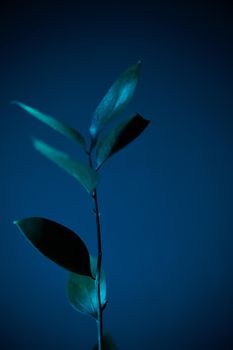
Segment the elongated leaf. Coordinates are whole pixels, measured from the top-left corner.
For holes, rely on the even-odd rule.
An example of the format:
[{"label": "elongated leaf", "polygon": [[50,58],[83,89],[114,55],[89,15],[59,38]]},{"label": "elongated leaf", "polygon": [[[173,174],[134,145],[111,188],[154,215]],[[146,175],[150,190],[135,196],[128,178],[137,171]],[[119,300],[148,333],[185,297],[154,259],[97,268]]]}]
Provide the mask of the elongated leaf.
[{"label": "elongated leaf", "polygon": [[56,149],[37,139],[33,139],[33,143],[35,148],[41,153],[62,168],[67,172],[76,178],[87,191],[88,191],[91,195],[97,184],[98,180],[98,176],[96,172],[92,168],[85,164],[79,162],[72,159],[66,154],[57,150]]},{"label": "elongated leaf", "polygon": [[72,231],[66,227],[56,222],[46,218],[36,217],[30,217],[14,222],[25,235],[33,245],[35,247],[44,255],[54,262],[70,271],[93,278],[90,266],[90,258],[89,253],[83,241]]},{"label": "elongated leaf", "polygon": [[121,149],[131,142],[140,135],[149,123],[149,120],[144,119],[143,117],[137,114],[116,126],[106,134],[103,138],[99,140],[96,146],[96,156],[97,168],[99,168],[103,163],[105,161],[113,154]]},{"label": "elongated leaf", "polygon": [[28,113],[37,119],[46,124],[55,130],[59,132],[72,140],[73,140],[79,143],[84,150],[85,148],[85,141],[83,137],[78,131],[62,122],[52,117],[42,113],[39,111],[21,102],[17,101],[13,101],[12,103],[17,105],[27,112]]},{"label": "elongated leaf", "polygon": [[[111,336],[108,332],[106,332],[103,337],[103,350],[117,350],[117,347],[113,340]],[[93,349],[94,350],[98,350],[98,345],[97,343]]]},{"label": "elongated leaf", "polygon": [[[67,288],[69,301],[73,307],[77,310],[94,318],[97,319],[98,309],[98,299],[96,282],[91,278],[74,273],[70,273],[69,275]],[[103,309],[106,304],[106,281],[105,276],[103,272],[101,272],[100,280],[101,296],[101,303]],[[92,274],[96,279],[97,265],[97,259],[91,256],[90,258],[91,264],[91,270]]]},{"label": "elongated leaf", "polygon": [[131,99],[134,93],[138,81],[141,64],[140,60],[138,63],[132,66],[126,71],[120,75],[120,76],[117,80],[111,87],[98,106],[93,115],[92,122],[90,128],[90,133],[94,140],[98,134],[106,124],[112,120],[113,118],[124,110]]}]

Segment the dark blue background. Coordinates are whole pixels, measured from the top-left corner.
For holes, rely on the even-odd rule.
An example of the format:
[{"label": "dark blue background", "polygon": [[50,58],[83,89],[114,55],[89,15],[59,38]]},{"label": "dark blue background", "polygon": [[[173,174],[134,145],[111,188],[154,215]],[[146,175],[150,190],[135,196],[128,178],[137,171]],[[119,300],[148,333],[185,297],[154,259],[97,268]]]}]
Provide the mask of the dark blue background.
[{"label": "dark blue background", "polygon": [[99,191],[103,236],[104,267],[107,275],[109,304],[104,315],[104,325],[111,333],[120,349],[173,350],[233,350],[233,235],[232,198],[233,192],[232,131],[232,10],[226,1],[194,2],[170,2],[112,3],[64,2],[32,4],[12,1],[1,5],[1,59],[0,71],[1,81],[0,102],[1,134],[0,269],[1,277],[0,300],[0,344],[2,350],[27,349],[85,350],[91,349],[96,340],[96,322],[72,310],[66,299],[66,287],[67,273],[36,252],[24,239],[13,224],[12,220],[30,216],[44,216],[59,221],[77,232],[87,244],[92,255],[96,253],[96,232],[91,200],[85,191],[75,180],[37,153],[31,145],[30,136],[36,136],[80,159],[84,159],[80,148],[8,103],[15,98],[66,121],[88,136],[87,131],[92,113],[108,88],[119,74],[139,59],[143,61],[142,75],[136,94],[125,115],[136,111],[151,120],[151,124],[139,139],[108,161],[103,168]]}]

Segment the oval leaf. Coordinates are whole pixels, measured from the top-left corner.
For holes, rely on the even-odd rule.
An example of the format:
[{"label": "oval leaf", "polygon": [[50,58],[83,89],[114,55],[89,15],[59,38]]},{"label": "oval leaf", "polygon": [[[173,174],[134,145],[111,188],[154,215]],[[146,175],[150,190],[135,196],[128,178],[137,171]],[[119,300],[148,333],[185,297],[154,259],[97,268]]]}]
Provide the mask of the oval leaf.
[{"label": "oval leaf", "polygon": [[[107,332],[106,332],[103,337],[103,350],[117,350],[117,347],[113,340],[113,339],[109,333]],[[98,345],[97,343],[93,349],[94,350],[98,350]]]},{"label": "oval leaf", "polygon": [[54,118],[45,114],[44,114],[37,110],[21,102],[17,101],[13,101],[12,103],[17,105],[34,117],[52,128],[57,131],[69,138],[79,143],[84,150],[85,148],[85,141],[83,137],[78,131],[62,122],[57,120]]},{"label": "oval leaf", "polygon": [[38,151],[62,168],[71,175],[75,177],[87,191],[91,194],[94,190],[97,184],[98,180],[98,174],[89,166],[85,164],[79,162],[72,159],[66,154],[57,150],[56,149],[37,139],[33,139],[33,144],[37,151]]},{"label": "oval leaf", "polygon": [[137,114],[116,126],[111,130],[101,139],[97,142],[96,149],[96,158],[97,168],[99,168],[103,163],[105,161],[113,154],[121,149],[131,142],[140,135],[147,126],[149,124],[149,120],[144,119],[143,117]]},{"label": "oval leaf", "polygon": [[120,76],[117,80],[111,87],[100,103],[95,111],[93,116],[91,125],[89,131],[94,141],[98,134],[106,124],[112,120],[113,118],[124,110],[131,99],[133,95],[136,88],[139,76],[141,65],[140,60],[138,63],[132,66]]},{"label": "oval leaf", "polygon": [[25,235],[33,245],[35,247],[44,255],[54,262],[70,271],[93,278],[91,271],[89,253],[83,241],[72,231],[66,227],[54,221],[45,218],[37,217],[30,217],[14,222]]},{"label": "oval leaf", "polygon": [[[69,275],[67,289],[69,302],[75,309],[96,319],[98,314],[98,301],[97,288],[95,280],[91,279],[91,278],[74,273],[70,273]],[[102,308],[104,308],[106,304],[106,278],[102,270],[100,277],[100,281],[101,301]],[[90,258],[91,264],[91,271],[94,278],[96,278],[97,266],[97,259],[91,256]]]}]

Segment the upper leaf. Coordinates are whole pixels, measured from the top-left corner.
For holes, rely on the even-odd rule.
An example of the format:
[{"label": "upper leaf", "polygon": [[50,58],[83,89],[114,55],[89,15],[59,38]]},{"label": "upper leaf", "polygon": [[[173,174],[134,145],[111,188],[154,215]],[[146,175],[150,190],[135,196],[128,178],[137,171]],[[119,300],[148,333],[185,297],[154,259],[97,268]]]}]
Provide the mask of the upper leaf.
[{"label": "upper leaf", "polygon": [[70,271],[93,278],[90,266],[90,257],[87,248],[82,240],[72,231],[66,227],[56,222],[46,218],[36,217],[30,217],[14,222],[36,248],[43,254],[54,262]]},{"label": "upper leaf", "polygon": [[[111,336],[108,332],[106,332],[103,337],[103,350],[117,350],[117,347]],[[94,350],[98,350],[98,345],[97,343],[93,349]]]},{"label": "upper leaf", "polygon": [[92,118],[92,122],[89,130],[92,137],[95,140],[98,134],[106,124],[112,120],[113,118],[124,110],[131,99],[134,93],[138,81],[141,65],[140,61],[132,66],[126,71],[120,75],[120,76],[111,87],[98,106],[95,111]]},{"label": "upper leaf", "polygon": [[21,102],[17,101],[15,101],[11,102],[17,105],[33,116],[37,119],[46,124],[55,130],[59,132],[72,140],[73,140],[79,143],[84,150],[85,148],[85,141],[83,137],[78,131],[62,122],[57,120],[54,118],[45,114],[44,114],[37,110]]},{"label": "upper leaf", "polygon": [[97,142],[96,149],[96,158],[97,168],[99,168],[103,163],[105,161],[113,154],[121,149],[131,142],[140,135],[149,123],[149,120],[144,119],[143,117],[137,114],[116,126],[111,130],[101,139]]},{"label": "upper leaf", "polygon": [[79,162],[72,159],[66,154],[60,151],[59,151],[43,142],[37,139],[33,139],[34,146],[38,151],[51,160],[77,179],[86,190],[87,190],[91,195],[97,184],[98,180],[98,174],[89,166],[85,164]]},{"label": "upper leaf", "polygon": [[[69,301],[73,307],[77,310],[81,312],[97,319],[98,315],[98,301],[97,286],[94,280],[88,277],[84,276],[74,273],[70,273],[69,275],[67,288]],[[100,279],[100,283],[101,303],[103,309],[106,304],[106,280],[103,271],[101,271]],[[91,265],[91,270],[92,274],[96,279],[97,265],[97,259],[91,256],[90,257]]]}]

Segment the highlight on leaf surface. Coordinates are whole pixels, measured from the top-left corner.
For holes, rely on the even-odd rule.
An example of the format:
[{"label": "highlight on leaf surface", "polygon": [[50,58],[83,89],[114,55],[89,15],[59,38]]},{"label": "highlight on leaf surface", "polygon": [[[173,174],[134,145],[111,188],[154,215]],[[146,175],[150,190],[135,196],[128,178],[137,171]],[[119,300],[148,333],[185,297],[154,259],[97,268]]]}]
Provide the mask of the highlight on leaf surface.
[{"label": "highlight on leaf surface", "polygon": [[76,178],[85,189],[86,189],[91,195],[97,184],[98,180],[98,174],[90,166],[77,161],[72,159],[66,154],[60,151],[59,151],[45,143],[40,140],[33,138],[33,144],[37,151],[38,151],[55,163],[71,175]]},{"label": "highlight on leaf surface", "polygon": [[35,109],[21,102],[17,101],[13,101],[12,104],[15,104],[37,119],[59,132],[70,139],[75,141],[79,143],[84,150],[85,150],[85,140],[83,137],[77,130],[62,122]]},{"label": "highlight on leaf surface", "polygon": [[[98,318],[98,298],[96,281],[88,277],[84,276],[74,273],[70,273],[68,279],[67,288],[68,298],[70,303],[76,310],[92,317],[96,319]],[[106,296],[106,280],[103,271],[101,271],[100,278],[100,285],[101,305],[103,310],[107,303]],[[90,256],[91,267],[91,271],[94,278],[96,278],[97,268],[97,260],[94,256]]]},{"label": "highlight on leaf surface", "polygon": [[121,123],[116,126],[100,139],[98,141],[96,147],[96,167],[99,168],[110,156],[124,147],[131,142],[136,138],[142,133],[149,123],[149,120],[144,119],[143,117],[137,114]]},{"label": "highlight on leaf surface", "polygon": [[139,61],[123,73],[120,76],[110,88],[106,94],[97,107],[93,115],[91,125],[89,130],[94,141],[97,136],[104,126],[111,121],[114,117],[122,112],[126,107],[130,101],[133,95],[137,85],[141,66],[141,62]]},{"label": "highlight on leaf surface", "polygon": [[36,248],[44,255],[57,264],[70,271],[93,278],[91,270],[89,253],[87,247],[77,234],[66,227],[54,221],[40,217],[29,217],[18,221],[14,221],[14,222],[20,230],[32,244]]},{"label": "highlight on leaf surface", "polygon": [[[103,337],[103,350],[117,350],[117,347],[111,336],[108,332],[106,332]],[[97,343],[93,349],[94,350],[98,350],[98,345]]]}]

